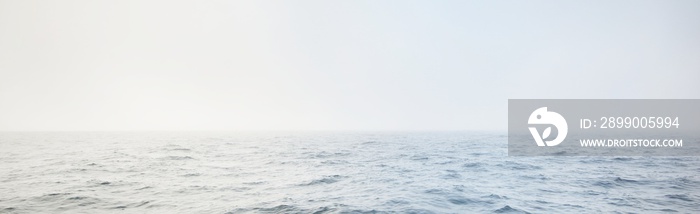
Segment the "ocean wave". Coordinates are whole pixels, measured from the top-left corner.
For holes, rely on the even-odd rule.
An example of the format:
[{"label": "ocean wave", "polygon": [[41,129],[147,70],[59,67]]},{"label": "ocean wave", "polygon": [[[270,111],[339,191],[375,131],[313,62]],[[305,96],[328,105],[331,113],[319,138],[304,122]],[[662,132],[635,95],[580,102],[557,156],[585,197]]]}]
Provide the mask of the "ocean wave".
[{"label": "ocean wave", "polygon": [[346,178],[345,176],[337,175],[334,175],[330,176],[326,176],[320,179],[313,180],[307,183],[301,184],[301,186],[307,186],[323,184],[330,184],[335,183],[341,180],[342,179]]},{"label": "ocean wave", "polygon": [[523,214],[528,214],[530,213],[519,209],[514,208],[510,207],[512,206],[506,205],[505,206],[500,208],[496,210],[493,211],[496,213],[501,213],[516,214],[514,213]]}]

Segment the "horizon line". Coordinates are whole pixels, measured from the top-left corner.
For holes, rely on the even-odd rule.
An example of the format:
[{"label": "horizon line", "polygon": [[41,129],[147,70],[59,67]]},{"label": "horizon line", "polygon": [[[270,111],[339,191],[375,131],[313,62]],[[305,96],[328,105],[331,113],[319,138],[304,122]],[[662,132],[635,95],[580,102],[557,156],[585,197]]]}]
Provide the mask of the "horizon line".
[{"label": "horizon line", "polygon": [[241,129],[237,130],[203,129],[175,130],[167,130],[162,130],[0,130],[0,132],[8,133],[11,132],[473,132],[477,131],[490,132],[507,132],[507,129],[295,129],[297,130],[289,129]]}]

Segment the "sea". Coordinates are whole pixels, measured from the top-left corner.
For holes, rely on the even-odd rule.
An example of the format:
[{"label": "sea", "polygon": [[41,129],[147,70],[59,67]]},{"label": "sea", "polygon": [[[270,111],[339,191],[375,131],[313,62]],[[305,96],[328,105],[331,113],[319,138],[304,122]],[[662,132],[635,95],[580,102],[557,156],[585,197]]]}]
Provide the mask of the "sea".
[{"label": "sea", "polygon": [[327,132],[0,132],[0,213],[334,213],[700,213],[700,157],[572,157],[568,156],[522,157],[508,156],[508,133],[468,131],[442,132]]}]

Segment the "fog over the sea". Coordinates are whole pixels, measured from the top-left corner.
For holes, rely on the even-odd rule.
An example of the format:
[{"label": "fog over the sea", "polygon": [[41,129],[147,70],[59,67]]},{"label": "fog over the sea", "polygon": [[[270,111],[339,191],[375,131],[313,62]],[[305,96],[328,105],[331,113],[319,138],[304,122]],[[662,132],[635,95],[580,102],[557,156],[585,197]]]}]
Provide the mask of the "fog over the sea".
[{"label": "fog over the sea", "polygon": [[700,98],[700,1],[309,1],[16,1],[0,0],[0,131],[183,130],[505,130],[507,123],[507,99],[518,98]]}]

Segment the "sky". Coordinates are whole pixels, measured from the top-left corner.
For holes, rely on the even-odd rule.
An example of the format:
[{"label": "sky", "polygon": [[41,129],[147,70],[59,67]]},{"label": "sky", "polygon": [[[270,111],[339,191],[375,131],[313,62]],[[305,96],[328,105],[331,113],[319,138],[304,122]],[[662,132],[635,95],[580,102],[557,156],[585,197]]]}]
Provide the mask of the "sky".
[{"label": "sky", "polygon": [[699,99],[700,93],[700,1],[308,1],[110,1],[102,0],[66,1],[0,0],[0,131],[76,131],[237,130],[507,130],[507,99]]}]

